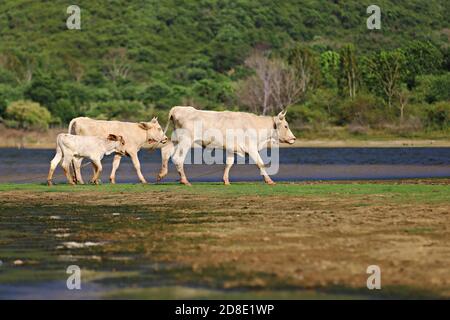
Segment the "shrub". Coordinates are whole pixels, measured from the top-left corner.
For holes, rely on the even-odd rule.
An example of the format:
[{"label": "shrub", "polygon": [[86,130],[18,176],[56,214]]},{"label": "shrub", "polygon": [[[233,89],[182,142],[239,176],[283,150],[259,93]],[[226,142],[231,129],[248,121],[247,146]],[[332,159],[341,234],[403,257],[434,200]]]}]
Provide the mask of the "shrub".
[{"label": "shrub", "polygon": [[110,120],[138,121],[142,121],[148,117],[145,106],[140,102],[136,101],[118,100],[111,101],[103,102],[98,102],[91,105],[88,111],[86,112],[87,116],[99,119]]},{"label": "shrub", "polygon": [[429,105],[426,110],[427,119],[426,119],[428,128],[439,129],[445,129],[449,128],[450,124],[450,100],[445,102],[440,102],[433,105]]},{"label": "shrub", "polygon": [[417,77],[416,82],[417,82],[417,86],[414,91],[414,100],[418,102],[422,102],[433,103],[437,101],[441,101],[450,100],[450,71],[441,75],[429,75]]},{"label": "shrub", "polygon": [[353,99],[347,99],[342,102],[339,108],[340,114],[338,120],[339,124],[351,124],[349,123],[358,124],[363,126],[372,125],[376,125],[384,121],[389,121],[393,118],[392,114],[394,110],[389,110],[380,99],[372,95],[362,95],[362,94]]},{"label": "shrub", "polygon": [[20,100],[9,104],[6,110],[5,115],[7,120],[5,123],[15,127],[26,129],[37,129],[44,130],[48,129],[48,126],[52,119],[50,112],[44,107],[40,106],[40,104],[35,102],[29,101]]}]

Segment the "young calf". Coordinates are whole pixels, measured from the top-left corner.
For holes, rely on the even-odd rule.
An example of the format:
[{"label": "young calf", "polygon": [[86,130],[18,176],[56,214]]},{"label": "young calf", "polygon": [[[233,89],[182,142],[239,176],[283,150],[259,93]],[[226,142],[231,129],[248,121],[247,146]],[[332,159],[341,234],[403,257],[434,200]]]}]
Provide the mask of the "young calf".
[{"label": "young calf", "polygon": [[52,185],[52,180],[53,174],[58,164],[60,163],[70,184],[75,184],[72,176],[70,172],[70,166],[74,158],[89,158],[92,162],[94,166],[94,173],[91,182],[97,184],[102,168],[101,161],[105,154],[108,155],[114,152],[123,155],[126,153],[125,142],[122,136],[111,134],[106,138],[103,138],[95,136],[82,136],[67,134],[59,134],[57,137],[56,155],[51,162],[47,180],[48,185]]}]

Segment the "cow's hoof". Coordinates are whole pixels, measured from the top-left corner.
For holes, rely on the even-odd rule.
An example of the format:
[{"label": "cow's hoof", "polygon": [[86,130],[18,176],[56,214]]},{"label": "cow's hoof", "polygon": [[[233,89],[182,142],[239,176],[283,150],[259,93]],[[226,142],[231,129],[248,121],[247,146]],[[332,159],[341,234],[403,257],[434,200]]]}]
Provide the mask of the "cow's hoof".
[{"label": "cow's hoof", "polygon": [[53,185],[52,181],[47,181],[47,185],[49,186],[53,186]]},{"label": "cow's hoof", "polygon": [[116,184],[116,183],[115,179],[111,178],[110,179],[110,183],[112,184]]},{"label": "cow's hoof", "polygon": [[270,180],[271,181],[266,181],[266,184],[271,185],[276,185],[276,183],[274,181]]},{"label": "cow's hoof", "polygon": [[224,185],[228,186],[231,185],[229,181],[224,181]]},{"label": "cow's hoof", "polygon": [[192,186],[190,182],[186,180],[181,180],[180,183],[187,186]]}]

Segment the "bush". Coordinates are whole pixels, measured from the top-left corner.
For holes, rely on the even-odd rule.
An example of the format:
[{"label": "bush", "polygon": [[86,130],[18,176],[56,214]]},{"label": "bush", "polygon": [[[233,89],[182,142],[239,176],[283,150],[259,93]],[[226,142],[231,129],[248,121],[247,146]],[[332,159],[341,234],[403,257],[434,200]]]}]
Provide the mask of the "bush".
[{"label": "bush", "polygon": [[118,100],[113,100],[115,101],[99,102],[92,104],[88,111],[86,113],[87,116],[99,119],[108,120],[138,121],[148,118],[148,113],[144,105],[140,102],[136,101]]},{"label": "bush", "polygon": [[372,95],[367,94],[365,95],[361,94],[354,99],[347,99],[342,102],[339,108],[340,116],[339,114],[338,121],[339,124],[358,124],[362,126],[375,125],[387,121],[391,121],[393,117],[394,109],[389,110],[380,99]]},{"label": "bush", "polygon": [[416,82],[417,82],[417,86],[414,91],[415,93],[413,98],[418,102],[423,102],[432,103],[440,101],[450,100],[450,71],[441,75],[429,75],[417,77]]},{"label": "bush", "polygon": [[44,107],[40,106],[40,104],[35,102],[29,101],[20,100],[9,104],[6,110],[5,114],[6,120],[5,124],[20,128],[27,129],[37,129],[44,130],[48,129],[48,126],[52,119],[50,112]]},{"label": "bush", "polygon": [[427,119],[426,117],[426,123],[429,128],[436,129],[446,129],[450,127],[450,100],[445,102],[440,102],[433,105],[428,106],[426,110]]}]

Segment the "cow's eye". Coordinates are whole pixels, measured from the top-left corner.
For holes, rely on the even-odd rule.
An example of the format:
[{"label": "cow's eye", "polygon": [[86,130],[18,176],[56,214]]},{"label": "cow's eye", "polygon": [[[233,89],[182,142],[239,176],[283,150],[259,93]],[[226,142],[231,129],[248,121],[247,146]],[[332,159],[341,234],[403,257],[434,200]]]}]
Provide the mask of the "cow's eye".
[{"label": "cow's eye", "polygon": [[285,126],[286,130],[288,127],[286,124]]}]

